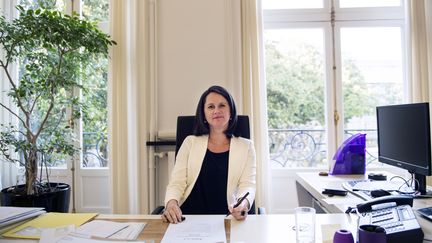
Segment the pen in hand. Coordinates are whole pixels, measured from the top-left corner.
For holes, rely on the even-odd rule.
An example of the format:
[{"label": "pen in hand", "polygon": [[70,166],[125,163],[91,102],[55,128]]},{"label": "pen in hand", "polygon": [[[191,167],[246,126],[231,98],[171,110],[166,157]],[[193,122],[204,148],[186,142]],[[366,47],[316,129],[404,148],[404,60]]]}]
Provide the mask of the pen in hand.
[{"label": "pen in hand", "polygon": [[[246,194],[238,200],[238,202],[232,207],[234,208],[238,207],[246,198],[249,194],[249,192],[246,192]],[[230,215],[231,213],[230,211],[226,216],[226,217]]]}]

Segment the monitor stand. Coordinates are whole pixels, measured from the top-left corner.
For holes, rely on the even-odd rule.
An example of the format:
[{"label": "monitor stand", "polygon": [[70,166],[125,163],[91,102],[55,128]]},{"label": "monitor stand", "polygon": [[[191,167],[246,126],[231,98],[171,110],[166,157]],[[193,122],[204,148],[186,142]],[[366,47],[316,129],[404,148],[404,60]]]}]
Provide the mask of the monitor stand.
[{"label": "monitor stand", "polygon": [[415,189],[420,192],[420,195],[416,195],[415,198],[432,198],[432,191],[429,191],[427,190],[426,177],[425,175],[417,174],[419,173],[414,173],[414,178],[418,181],[418,185],[416,182],[415,185]]}]

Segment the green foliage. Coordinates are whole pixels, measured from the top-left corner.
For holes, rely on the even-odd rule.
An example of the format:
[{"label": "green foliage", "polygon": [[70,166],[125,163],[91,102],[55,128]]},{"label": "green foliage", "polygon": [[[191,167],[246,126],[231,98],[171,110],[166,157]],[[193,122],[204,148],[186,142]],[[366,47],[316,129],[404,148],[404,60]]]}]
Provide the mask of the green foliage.
[{"label": "green foliage", "polygon": [[[83,91],[82,101],[86,108],[83,113],[82,117],[84,134],[83,139],[84,145],[89,146],[97,144],[101,136],[106,138],[108,121],[107,112],[107,93],[108,79],[107,75],[108,67],[108,60],[104,58],[99,60],[99,62],[90,63],[85,68],[88,70],[82,80],[83,85],[87,88]],[[93,21],[108,21],[109,5],[109,0],[83,0],[82,5],[83,10],[82,13],[84,18]],[[106,140],[103,141],[99,148],[99,152],[105,156],[106,156]],[[87,135],[90,133],[95,135]]]},{"label": "green foliage", "polygon": [[364,77],[361,72],[352,60],[346,60],[343,65],[344,69],[342,73],[345,75],[342,78],[344,83],[343,88],[343,98],[345,109],[344,108],[345,114],[345,123],[347,123],[351,118],[356,117],[360,117],[364,115],[373,115],[375,111],[374,110],[377,103],[375,95],[370,94],[368,87],[364,80]]},{"label": "green foliage", "polygon": [[109,6],[109,1],[107,0],[83,0],[83,15],[86,19],[94,21],[106,21],[108,20]]},{"label": "green foliage", "polygon": [[[293,51],[286,53],[282,53],[277,47],[275,43],[268,42],[265,46],[266,54],[266,70],[269,128],[276,129],[284,129],[304,127],[325,126],[325,77],[324,65],[322,56],[315,47],[307,45],[303,45]],[[363,77],[359,69],[350,61],[344,62],[344,88],[343,93],[344,99],[345,123],[356,116],[362,116],[366,114],[374,114],[374,110],[370,108],[377,104],[374,99],[365,100],[364,97],[375,97],[370,95]]]},{"label": "green foliage", "polygon": [[266,43],[266,65],[269,127],[272,128],[289,128],[295,125],[302,124],[324,124],[324,84],[323,79],[324,67],[319,56],[320,54],[313,47],[305,45],[295,51],[284,55],[271,43]]},{"label": "green foliage", "polygon": [[[84,132],[96,132],[105,135],[107,134],[107,126],[108,122],[107,111],[107,73],[108,61],[106,58],[102,58],[99,62],[92,63],[85,67],[87,70],[87,74],[85,78],[83,78],[83,84],[85,88],[82,97],[82,102],[85,106],[82,117],[83,119],[83,128]],[[99,137],[97,136],[92,136],[90,137],[86,137],[85,143],[90,144],[96,144]]]},{"label": "green foliage", "polygon": [[[0,16],[0,45],[4,50],[5,58],[0,60],[0,66],[6,74],[7,80],[11,86],[8,95],[19,110],[0,103],[0,107],[8,111],[20,121],[20,129],[10,126],[2,126],[0,141],[0,153],[11,162],[19,162],[26,168],[26,186],[28,194],[34,194],[34,188],[37,184],[37,163],[42,161],[47,164],[67,155],[72,156],[77,150],[74,144],[72,121],[81,116],[81,111],[84,107],[77,96],[77,91],[83,87],[79,80],[90,70],[82,67],[86,67],[91,63],[97,63],[101,57],[106,59],[108,55],[108,47],[116,43],[110,37],[99,30],[95,23],[80,19],[77,15],[70,16],[49,8],[26,9],[22,6],[17,6],[20,17],[9,22]],[[13,63],[19,64],[21,70],[19,79],[14,81],[8,67]],[[14,159],[11,151],[18,152],[24,159]]]}]

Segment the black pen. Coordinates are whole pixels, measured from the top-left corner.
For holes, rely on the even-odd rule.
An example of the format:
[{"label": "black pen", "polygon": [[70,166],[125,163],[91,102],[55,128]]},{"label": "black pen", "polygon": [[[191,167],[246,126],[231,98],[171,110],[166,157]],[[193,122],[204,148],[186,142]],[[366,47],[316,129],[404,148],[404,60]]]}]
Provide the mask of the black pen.
[{"label": "black pen", "polygon": [[[244,201],[249,194],[249,192],[246,192],[246,194],[238,200],[238,202],[232,207],[234,208],[238,207],[242,202],[243,201]],[[226,217],[230,215],[231,213],[230,211],[226,216]]]}]

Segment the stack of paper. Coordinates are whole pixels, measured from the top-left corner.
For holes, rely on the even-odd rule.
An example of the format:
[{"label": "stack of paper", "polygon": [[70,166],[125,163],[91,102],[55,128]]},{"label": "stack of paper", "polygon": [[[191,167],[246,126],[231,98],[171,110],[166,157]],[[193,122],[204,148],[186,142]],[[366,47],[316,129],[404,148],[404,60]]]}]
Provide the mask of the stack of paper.
[{"label": "stack of paper", "polygon": [[63,228],[67,228],[71,225],[75,225],[77,227],[93,218],[98,214],[94,213],[78,213],[74,214],[70,213],[47,213],[37,218],[32,220],[31,220],[19,226],[14,228],[7,232],[2,235],[6,237],[18,238],[35,239],[39,239],[42,231],[47,228],[56,228],[58,232],[63,230]]},{"label": "stack of paper", "polygon": [[94,220],[81,226],[74,231],[71,235],[84,238],[95,238],[106,239],[129,240],[136,240],[146,224],[145,223],[131,222],[118,222],[99,220]]},{"label": "stack of paper", "polygon": [[11,228],[12,227],[16,227],[18,224],[26,222],[26,220],[30,219],[45,213],[45,212],[44,208],[24,207],[8,207],[2,206],[4,207],[0,207],[0,233],[4,232]]},{"label": "stack of paper", "polygon": [[[49,241],[49,243],[131,243],[131,241],[126,240],[107,240],[91,239],[87,239],[79,237],[71,236],[67,236],[65,237],[64,237],[55,241]],[[151,241],[132,241],[134,243],[154,243],[154,240],[149,240]]]}]

